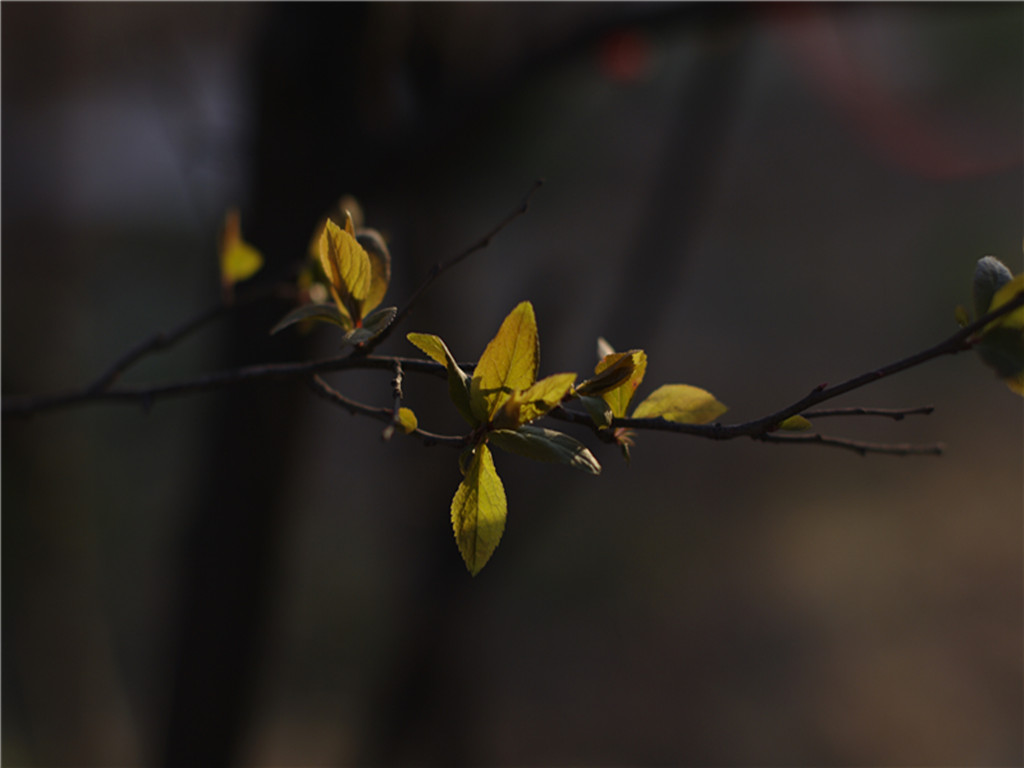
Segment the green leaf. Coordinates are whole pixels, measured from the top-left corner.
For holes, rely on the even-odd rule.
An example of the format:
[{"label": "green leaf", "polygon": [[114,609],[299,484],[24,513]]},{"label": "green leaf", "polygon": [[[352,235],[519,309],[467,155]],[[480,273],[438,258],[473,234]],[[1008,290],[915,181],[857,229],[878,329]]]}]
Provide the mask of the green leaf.
[{"label": "green leaf", "polygon": [[802,431],[812,428],[812,423],[807,419],[800,415],[794,415],[782,421],[778,426],[778,429],[789,431]]},{"label": "green leaf", "polygon": [[560,403],[569,393],[577,376],[574,373],[553,374],[538,381],[526,389],[514,391],[493,420],[495,426],[512,428],[525,424],[542,416]]},{"label": "green leaf", "polygon": [[972,295],[976,317],[980,318],[989,311],[994,296],[998,290],[1012,279],[1012,273],[1002,262],[991,256],[985,256],[977,262],[973,278],[972,289]]},{"label": "green leaf", "polygon": [[271,329],[270,334],[275,334],[287,327],[307,320],[329,322],[339,326],[347,331],[351,330],[351,320],[340,312],[335,304],[307,304],[296,308],[289,313]]},{"label": "green leaf", "polygon": [[320,261],[340,311],[349,315],[355,326],[362,317],[362,306],[369,293],[372,273],[369,257],[366,251],[356,240],[349,216],[346,227],[342,229],[333,221],[328,218],[318,243]]},{"label": "green leaf", "polygon": [[666,420],[679,423],[700,424],[711,422],[728,409],[708,392],[697,387],[683,384],[670,384],[661,386],[636,407],[632,415],[636,418],[649,418],[660,417]]},{"label": "green leaf", "polygon": [[526,425],[513,430],[495,430],[490,433],[488,439],[502,449],[534,460],[564,464],[595,475],[599,474],[601,470],[600,464],[586,446],[567,434],[553,430]]},{"label": "green leaf", "polygon": [[359,332],[359,337],[356,343],[363,342],[377,336],[382,332],[390,325],[397,313],[397,307],[386,307],[376,309],[363,319],[361,327],[354,329],[352,336]]},{"label": "green leaf", "polygon": [[[633,370],[629,377],[613,388],[602,393],[602,397],[611,409],[614,417],[624,417],[637,388],[642,381],[646,371],[647,359],[646,353],[642,350],[633,350],[621,354],[630,356],[632,360]],[[606,357],[595,367],[595,374],[599,375],[621,363],[617,353]]]},{"label": "green leaf", "polygon": [[486,444],[481,444],[476,447],[466,471],[465,476],[458,488],[451,504],[451,520],[458,548],[471,574],[475,576],[484,566],[498,545],[504,530],[507,513],[507,503],[503,486],[495,468],[491,454]]},{"label": "green leaf", "polygon": [[496,335],[488,344],[475,367],[470,389],[470,407],[475,418],[481,422],[489,422],[515,390],[528,388],[535,382],[539,363],[539,345],[535,315],[532,305],[528,302],[522,302],[513,309],[503,322]]},{"label": "green leaf", "polygon": [[449,396],[459,412],[469,424],[475,427],[480,423],[474,416],[470,407],[470,377],[460,368],[444,342],[437,335],[418,333],[407,333],[407,339],[436,362],[446,366],[448,376]]},{"label": "green leaf", "polygon": [[611,408],[602,397],[580,396],[579,399],[595,424],[600,428],[605,428],[610,426],[613,415]]},{"label": "green leaf", "polygon": [[223,285],[231,286],[254,275],[263,265],[262,253],[241,239],[240,218],[237,209],[231,208],[226,214],[220,237],[219,249],[221,280]]}]

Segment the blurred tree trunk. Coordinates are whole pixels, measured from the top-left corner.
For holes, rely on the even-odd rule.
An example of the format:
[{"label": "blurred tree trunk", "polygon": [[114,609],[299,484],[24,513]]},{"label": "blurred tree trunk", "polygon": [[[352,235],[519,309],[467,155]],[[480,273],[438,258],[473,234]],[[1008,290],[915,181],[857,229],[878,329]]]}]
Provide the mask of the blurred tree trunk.
[{"label": "blurred tree trunk", "polygon": [[[171,690],[162,765],[234,765],[250,718],[276,585],[280,582],[282,542],[288,535],[287,479],[298,414],[305,394],[296,383],[277,386],[243,387],[218,395],[216,423],[210,423],[206,483],[199,488],[180,562],[181,581],[177,629],[170,670]],[[358,144],[357,124],[336,107],[344,74],[357,68],[356,46],[342,44],[356,36],[366,9],[362,4],[323,6],[273,6],[267,17],[266,34],[254,63],[254,151],[251,164],[253,197],[242,211],[246,237],[264,250],[267,274],[285,275],[289,266],[304,253],[313,225],[341,184],[357,190],[363,170],[341,148]],[[297,336],[284,345],[269,338],[267,332],[288,308],[279,303],[233,314],[225,334],[224,367],[300,358],[304,342]]]}]

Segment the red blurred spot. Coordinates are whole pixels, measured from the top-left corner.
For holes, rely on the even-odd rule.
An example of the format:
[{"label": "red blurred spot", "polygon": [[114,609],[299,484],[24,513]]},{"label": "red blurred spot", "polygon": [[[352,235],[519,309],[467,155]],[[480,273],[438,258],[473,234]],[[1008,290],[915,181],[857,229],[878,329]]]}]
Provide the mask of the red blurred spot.
[{"label": "red blurred spot", "polygon": [[601,41],[598,52],[599,65],[602,75],[613,82],[624,83],[632,83],[644,78],[650,69],[651,59],[651,46],[647,38],[635,30],[629,29],[621,29],[610,33]]}]

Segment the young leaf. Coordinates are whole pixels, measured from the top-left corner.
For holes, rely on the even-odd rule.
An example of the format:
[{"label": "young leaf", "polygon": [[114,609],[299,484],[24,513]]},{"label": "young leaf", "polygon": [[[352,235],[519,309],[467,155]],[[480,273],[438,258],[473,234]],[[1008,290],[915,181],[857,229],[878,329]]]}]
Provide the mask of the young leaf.
[{"label": "young leaf", "polygon": [[581,396],[595,396],[614,389],[631,377],[635,370],[635,360],[632,352],[625,353],[612,353],[599,363],[600,372],[596,373],[594,377],[583,382],[576,388],[576,393]]},{"label": "young leaf", "polygon": [[[611,409],[614,416],[623,418],[637,388],[642,381],[646,371],[647,360],[646,353],[642,350],[632,350],[622,354],[631,356],[633,366],[633,370],[629,377],[613,388],[602,393],[602,397]],[[600,375],[605,371],[620,364],[620,359],[616,354],[604,358],[595,368],[595,374]]]},{"label": "young leaf", "polygon": [[339,326],[347,331],[351,331],[351,320],[340,312],[335,304],[308,304],[298,307],[290,312],[270,330],[271,336],[294,324],[309,320],[330,322]]},{"label": "young leaf", "polygon": [[528,302],[522,302],[506,317],[494,338],[489,342],[478,362],[471,381],[470,404],[473,415],[480,423],[489,421],[515,390],[529,388],[536,379],[539,361],[539,345],[535,315],[532,305]]},{"label": "young leaf", "polygon": [[490,433],[488,439],[503,450],[521,455],[534,460],[564,464],[595,475],[600,474],[601,466],[588,448],[571,436],[554,430],[525,425],[513,430],[495,430]]},{"label": "young leaf", "polygon": [[514,428],[539,418],[556,406],[568,395],[576,378],[575,373],[563,373],[545,377],[524,390],[515,390],[492,421],[495,426]]},{"label": "young leaf", "polygon": [[506,498],[503,486],[495,468],[491,454],[486,444],[480,444],[476,448],[451,504],[451,519],[458,548],[470,572],[474,577],[482,569],[497,547],[503,533],[507,512]]},{"label": "young leaf", "polygon": [[263,266],[263,258],[260,252],[241,239],[240,216],[237,209],[232,208],[226,213],[220,237],[219,248],[221,279],[222,285],[229,287],[254,275]]},{"label": "young leaf", "polygon": [[366,297],[363,302],[361,310],[364,315],[378,306],[385,296],[391,276],[391,260],[389,251],[383,237],[375,230],[369,229],[357,230],[356,240],[364,249],[368,255],[371,272],[370,284]]},{"label": "young leaf", "polygon": [[409,434],[415,431],[418,426],[418,422],[417,418],[412,410],[406,407],[400,407],[398,414],[398,424],[405,434]]},{"label": "young leaf", "polygon": [[636,407],[632,415],[635,418],[647,418],[660,417],[666,420],[680,423],[701,424],[711,422],[728,409],[708,392],[697,387],[681,384],[662,385]]},{"label": "young leaf", "polygon": [[328,218],[318,244],[320,261],[340,311],[348,315],[356,326],[362,318],[362,305],[369,292],[372,273],[368,254],[355,238],[350,216],[345,229],[340,228],[336,223]]},{"label": "young leaf", "polygon": [[370,313],[363,319],[362,326],[354,330],[362,333],[358,343],[372,338],[378,335],[390,325],[397,313],[397,307],[386,307],[379,308]]},{"label": "young leaf", "polygon": [[[1020,395],[1024,395],[1024,305],[986,325],[975,348],[985,364],[994,369],[1012,391]],[[996,290],[986,311],[996,310],[1012,300],[1024,290],[1024,274],[1012,278],[1004,283]]]},{"label": "young leaf", "polygon": [[615,354],[615,350],[604,337],[598,337],[597,342],[597,357],[599,361],[610,355]]},{"label": "young leaf", "polygon": [[[996,310],[1012,300],[1018,295],[1024,291],[1024,273],[1013,278],[1004,284],[996,291],[986,312]],[[1024,305],[995,320],[987,326],[986,330],[996,327],[1024,330]]]},{"label": "young leaf", "polygon": [[583,395],[580,395],[579,399],[595,424],[600,428],[610,427],[613,416],[612,410],[603,398]]},{"label": "young leaf", "polygon": [[778,425],[778,429],[789,431],[801,431],[809,429],[813,426],[810,421],[801,415],[797,414],[790,417],[784,420]]},{"label": "young leaf", "polygon": [[407,333],[407,339],[436,362],[445,365],[448,373],[449,396],[459,412],[468,423],[474,427],[479,424],[472,412],[470,406],[470,377],[460,368],[444,342],[437,335],[417,333]]},{"label": "young leaf", "polygon": [[998,290],[1012,279],[1012,273],[1004,264],[994,257],[990,256],[985,256],[977,262],[973,278],[972,289],[972,295],[976,317],[980,318],[989,311],[994,296]]}]

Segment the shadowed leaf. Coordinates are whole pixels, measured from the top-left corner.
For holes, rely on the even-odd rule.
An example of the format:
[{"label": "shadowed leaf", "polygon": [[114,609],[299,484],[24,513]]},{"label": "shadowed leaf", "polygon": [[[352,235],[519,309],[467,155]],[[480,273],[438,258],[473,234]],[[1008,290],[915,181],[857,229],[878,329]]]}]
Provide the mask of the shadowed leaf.
[{"label": "shadowed leaf", "polygon": [[565,464],[595,475],[600,474],[601,466],[588,448],[571,436],[554,430],[530,426],[522,426],[514,430],[496,430],[490,433],[489,440],[502,449],[535,460],[547,462]]},{"label": "shadowed leaf", "polygon": [[270,333],[275,334],[287,327],[308,320],[329,322],[339,326],[348,331],[351,327],[351,320],[340,312],[336,305],[324,303],[325,304],[307,304],[294,309],[289,313],[271,329]]}]

